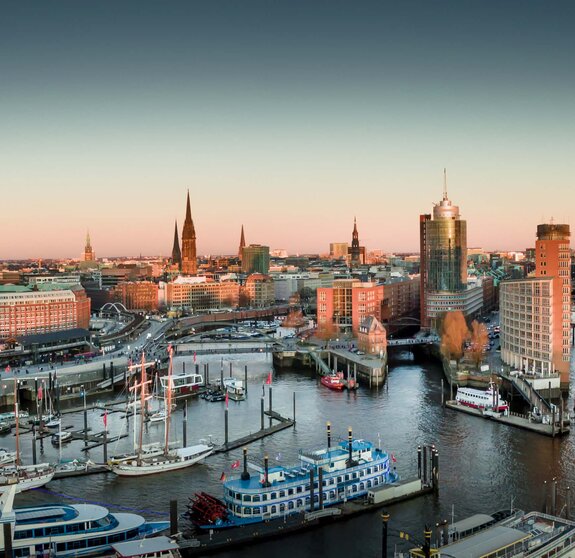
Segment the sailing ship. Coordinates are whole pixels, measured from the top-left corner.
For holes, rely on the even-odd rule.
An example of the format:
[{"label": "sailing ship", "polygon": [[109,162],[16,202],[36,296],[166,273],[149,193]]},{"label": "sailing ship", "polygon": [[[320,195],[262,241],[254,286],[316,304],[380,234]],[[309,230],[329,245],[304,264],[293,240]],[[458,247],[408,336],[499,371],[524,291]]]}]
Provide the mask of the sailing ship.
[{"label": "sailing ship", "polygon": [[0,494],[6,491],[9,487],[14,486],[16,493],[40,487],[51,481],[54,475],[54,469],[49,463],[43,463],[32,465],[22,466],[20,460],[19,429],[20,416],[17,389],[17,381],[15,378],[14,383],[14,413],[15,427],[16,447],[14,465],[0,467]]},{"label": "sailing ship", "polygon": [[[0,502],[2,522],[9,524],[13,534],[12,550],[14,556],[21,558],[43,556],[57,556],[61,558],[98,555],[111,550],[113,544],[145,537],[169,528],[169,522],[149,522],[142,516],[131,513],[112,513],[104,506],[89,504],[49,504],[30,507],[13,509],[14,487],[8,492],[3,494]],[[0,537],[0,552],[7,551],[4,537]]]},{"label": "sailing ship", "polygon": [[139,384],[133,387],[140,389],[140,398],[142,402],[140,417],[140,425],[138,451],[136,456],[132,459],[127,459],[110,463],[112,472],[120,476],[140,476],[153,474],[185,468],[199,462],[212,453],[214,449],[213,445],[206,443],[175,449],[170,448],[169,440],[170,420],[172,405],[172,374],[173,366],[172,351],[170,347],[169,353],[170,361],[165,392],[165,440],[164,449],[162,454],[144,455],[142,451],[143,427],[145,418],[143,402],[146,400],[148,383],[144,366],[142,366],[142,376]]},{"label": "sailing ship", "polygon": [[223,482],[223,501],[205,493],[196,494],[188,506],[188,516],[198,528],[215,529],[226,528],[271,520],[293,514],[304,513],[341,504],[352,499],[366,498],[369,491],[384,485],[396,482],[400,478],[391,463],[396,459],[372,443],[362,439],[354,439],[350,428],[347,442],[343,441],[334,447],[331,446],[331,430],[328,424],[328,447],[309,452],[300,452],[299,463],[291,467],[275,466],[270,467],[266,455],[263,467],[251,465],[257,474],[253,475],[248,472],[246,450],[244,450],[244,469],[240,476],[233,477]]}]

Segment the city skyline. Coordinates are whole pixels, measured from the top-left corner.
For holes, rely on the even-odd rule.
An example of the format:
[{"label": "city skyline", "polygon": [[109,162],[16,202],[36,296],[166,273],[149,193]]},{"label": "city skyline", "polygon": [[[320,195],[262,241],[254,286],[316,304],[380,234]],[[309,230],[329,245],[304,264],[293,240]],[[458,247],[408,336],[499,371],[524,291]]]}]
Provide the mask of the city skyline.
[{"label": "city skyline", "polygon": [[39,2],[4,6],[0,39],[0,70],[4,76],[0,107],[0,180],[3,204],[0,259],[35,258],[79,258],[87,228],[98,256],[171,255],[175,219],[183,224],[182,198],[189,187],[199,254],[235,254],[240,227],[245,226],[247,242],[285,249],[290,253],[326,253],[330,242],[350,242],[355,214],[362,246],[391,252],[418,252],[418,217],[441,199],[443,167],[447,167],[449,195],[468,224],[468,244],[491,250],[520,250],[535,244],[535,225],[549,221],[571,224],[575,202],[571,94],[575,79],[570,69],[575,40],[569,29],[573,8],[568,2],[553,2],[553,10],[536,2],[427,3],[417,2],[402,6],[370,3],[308,2],[270,5],[265,2],[162,5],[140,1],[111,6],[95,2],[76,3],[63,1],[49,6]]}]

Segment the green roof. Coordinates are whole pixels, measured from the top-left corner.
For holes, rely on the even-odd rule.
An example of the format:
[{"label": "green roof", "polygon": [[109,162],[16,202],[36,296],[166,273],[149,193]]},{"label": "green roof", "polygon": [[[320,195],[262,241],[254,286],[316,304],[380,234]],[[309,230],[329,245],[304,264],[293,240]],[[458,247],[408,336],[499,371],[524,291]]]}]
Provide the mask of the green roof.
[{"label": "green roof", "polygon": [[23,285],[6,284],[4,285],[0,285],[0,293],[17,292],[27,292],[31,291],[31,288]]}]

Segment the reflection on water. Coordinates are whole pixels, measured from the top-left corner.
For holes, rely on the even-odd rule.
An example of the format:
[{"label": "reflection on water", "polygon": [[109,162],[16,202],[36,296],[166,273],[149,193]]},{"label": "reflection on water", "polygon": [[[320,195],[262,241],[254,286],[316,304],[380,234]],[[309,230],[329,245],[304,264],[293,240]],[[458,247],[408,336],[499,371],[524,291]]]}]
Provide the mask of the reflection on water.
[{"label": "reflection on water", "polygon": [[[541,509],[543,495],[542,482],[556,476],[560,482],[560,500],[566,487],[574,484],[572,438],[552,439],[441,408],[441,371],[436,365],[401,361],[392,369],[386,387],[372,391],[362,388],[354,393],[333,392],[320,385],[310,371],[282,371],[275,374],[272,388],[274,409],[286,416],[292,416],[292,393],[296,394],[296,427],[249,445],[250,459],[256,462],[266,453],[280,464],[296,462],[299,448],[310,449],[324,445],[325,421],[331,421],[333,434],[344,439],[348,426],[352,426],[355,435],[376,441],[379,434],[384,448],[395,454],[399,471],[406,477],[416,473],[416,448],[418,444],[435,443],[440,453],[440,492],[438,500],[430,496],[390,507],[392,529],[402,529],[419,535],[424,523],[451,517],[453,511],[456,519],[480,511],[489,512],[509,506],[513,496],[516,505],[525,509]],[[220,495],[222,472],[231,473],[231,464],[241,457],[241,449],[228,454],[211,456],[205,463],[186,470],[140,479],[118,478],[110,474],[52,481],[47,488],[54,493],[39,491],[18,495],[16,506],[62,499],[61,494],[145,511],[151,517],[152,512],[167,513],[170,499],[177,498],[182,511],[190,494],[201,490]],[[322,555],[377,556],[380,551],[380,513],[374,513],[308,533],[292,536],[288,541],[273,541],[233,552],[236,557],[258,556],[292,557],[296,551],[300,558]],[[272,363],[267,355],[254,355],[254,359],[239,355],[232,360],[235,373],[242,378],[245,363],[249,368],[248,400],[229,403],[230,439],[237,438],[259,429],[262,386]],[[188,402],[188,444],[212,434],[214,439],[223,440],[224,402],[214,403],[193,399]],[[131,431],[133,419],[126,421],[121,413],[112,413],[107,420],[112,435]],[[64,460],[83,456],[81,441],[74,441],[63,449]],[[145,441],[160,440],[163,433],[162,422],[146,426]],[[103,429],[101,411],[89,411],[89,425],[95,432]],[[133,442],[131,434],[109,449],[109,454],[127,451]],[[181,403],[174,414],[173,429],[181,440],[183,411]],[[58,451],[46,439],[42,459],[58,461]],[[63,425],[82,428],[82,414],[64,416]],[[221,356],[210,359],[210,377],[219,377]],[[31,455],[31,435],[23,435],[22,441],[25,457]],[[102,448],[85,453],[93,461],[102,461]],[[14,437],[4,436],[2,446],[14,448]],[[224,358],[224,373],[228,374],[230,359]],[[404,548],[397,538],[398,549]]]}]

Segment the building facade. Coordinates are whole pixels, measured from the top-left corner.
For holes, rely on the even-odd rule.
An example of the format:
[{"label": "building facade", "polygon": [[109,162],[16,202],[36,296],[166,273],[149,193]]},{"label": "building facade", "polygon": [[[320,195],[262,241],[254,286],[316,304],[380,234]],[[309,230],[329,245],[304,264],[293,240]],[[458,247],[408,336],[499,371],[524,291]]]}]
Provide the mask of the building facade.
[{"label": "building facade", "polygon": [[186,214],[182,233],[181,256],[181,269],[183,274],[188,275],[195,275],[197,272],[196,236],[194,224],[192,219],[189,192],[187,193]]},{"label": "building facade", "polygon": [[347,260],[349,249],[349,243],[330,243],[330,259],[340,259]]},{"label": "building facade", "polygon": [[375,354],[383,357],[387,350],[387,333],[385,327],[373,316],[368,316],[360,325],[357,336],[358,338],[358,349],[368,354]]},{"label": "building facade", "polygon": [[243,286],[244,291],[248,296],[250,301],[250,305],[254,307],[265,307],[275,303],[275,297],[274,280],[269,276],[257,273],[255,274],[251,274],[246,280]]},{"label": "building facade", "polygon": [[204,277],[190,278],[180,277],[174,281],[165,285],[165,303],[169,309],[186,309],[195,312],[205,312],[211,310],[225,308],[233,308],[238,306],[240,287],[238,283],[231,281],[227,281],[217,282],[212,280],[208,280]]},{"label": "building facade", "polygon": [[570,341],[570,322],[571,318],[570,233],[569,225],[561,224],[543,224],[537,226],[537,237],[535,251],[535,273],[533,277],[515,281],[502,281],[500,287],[501,344],[503,361],[525,372],[543,376],[558,375],[562,389],[568,389],[571,352]]},{"label": "building facade", "polygon": [[88,329],[90,317],[90,300],[81,286],[77,285],[66,287],[45,284],[34,288],[21,286],[5,286],[0,289],[0,339],[9,339],[32,334],[40,334],[78,328]]},{"label": "building facade", "polygon": [[242,251],[242,260],[241,264],[242,273],[248,274],[259,273],[265,275],[269,274],[270,260],[270,256],[269,247],[255,244],[253,244],[244,247]]},{"label": "building facade", "polygon": [[129,310],[154,311],[158,309],[158,284],[150,281],[140,281],[136,282],[120,282],[113,290],[113,300],[120,302]]},{"label": "building facade", "polygon": [[466,222],[460,218],[459,208],[449,200],[446,189],[444,189],[443,199],[433,207],[433,215],[427,214],[420,216],[421,281],[420,286],[421,313],[420,318],[422,327],[435,327],[439,311],[446,311],[452,309],[461,309],[466,316],[476,312],[475,307],[467,307],[466,303],[474,304],[476,295],[467,293],[467,245]]}]

